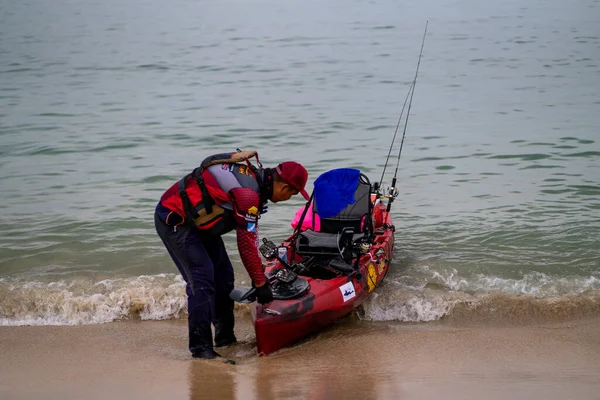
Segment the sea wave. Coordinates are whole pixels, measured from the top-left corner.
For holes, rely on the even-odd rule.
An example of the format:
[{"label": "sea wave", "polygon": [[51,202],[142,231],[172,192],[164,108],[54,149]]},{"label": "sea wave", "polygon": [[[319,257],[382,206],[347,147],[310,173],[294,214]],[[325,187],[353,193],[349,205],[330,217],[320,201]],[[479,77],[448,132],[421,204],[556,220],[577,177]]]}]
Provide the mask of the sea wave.
[{"label": "sea wave", "polygon": [[583,295],[593,292],[600,292],[600,277],[593,275],[586,276],[576,275],[561,276],[552,274],[535,271],[527,273],[515,278],[502,277],[488,274],[477,274],[473,276],[463,276],[455,269],[440,271],[428,270],[428,266],[419,268],[426,278],[422,287],[435,286],[445,289],[470,293],[479,292],[497,292],[512,295],[531,295],[539,298]]},{"label": "sea wave", "polygon": [[[480,276],[470,279],[461,276],[455,270],[445,274],[430,271],[430,278],[425,282],[408,281],[405,276],[391,276],[358,310],[358,315],[363,319],[373,321],[424,322],[439,320],[498,321],[522,322],[548,320],[564,320],[593,315],[600,315],[600,280],[595,276],[588,277],[554,278],[545,274],[534,273],[526,275],[521,279],[505,279],[489,276]],[[97,281],[83,278],[47,282],[8,278],[0,278],[0,326],[39,325],[71,325],[96,324],[127,320],[159,320],[185,318],[187,313],[187,304],[184,281],[179,274],[159,274]],[[250,310],[242,305],[235,310],[239,318]]]},{"label": "sea wave", "polygon": [[566,321],[579,318],[600,315],[600,294],[595,294],[580,296],[570,296],[550,298],[539,298],[529,295],[511,295],[503,293],[471,294],[460,292],[444,292],[433,290],[428,290],[419,293],[411,292],[402,292],[393,296],[377,293],[364,303],[358,315],[364,320],[377,321],[425,322],[441,320],[468,322],[497,322],[520,323],[558,321]]},{"label": "sea wave", "polygon": [[531,321],[564,320],[600,314],[600,278],[594,275],[588,276],[556,276],[539,272],[531,272],[519,278],[509,278],[480,274],[472,276],[461,275],[455,268],[444,272],[430,270],[427,266],[420,266],[419,274],[391,276],[375,294],[364,303],[359,313],[360,317],[367,320],[376,321],[424,322],[440,320],[495,321],[525,323]]},{"label": "sea wave", "polygon": [[62,280],[53,282],[25,281],[2,279],[0,283],[0,326],[35,325],[68,325],[97,324],[121,320],[135,319],[144,320],[159,320],[179,318],[186,313],[185,283],[180,276],[173,274],[161,274],[127,278],[96,281],[81,279],[69,281]]}]

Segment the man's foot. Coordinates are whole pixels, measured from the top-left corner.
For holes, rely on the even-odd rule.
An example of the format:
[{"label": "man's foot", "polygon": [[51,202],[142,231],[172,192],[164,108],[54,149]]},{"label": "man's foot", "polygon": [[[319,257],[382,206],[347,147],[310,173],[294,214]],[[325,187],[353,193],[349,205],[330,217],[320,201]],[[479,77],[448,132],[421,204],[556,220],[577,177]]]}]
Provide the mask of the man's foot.
[{"label": "man's foot", "polygon": [[195,351],[192,355],[193,358],[196,358],[208,360],[218,360],[223,362],[227,364],[233,364],[237,363],[233,360],[224,358],[220,354],[215,352],[212,348],[208,347],[203,349]]},{"label": "man's foot", "polygon": [[215,339],[215,345],[214,347],[220,348],[229,346],[234,344],[237,343],[237,339],[236,339],[235,335],[232,334],[232,335],[228,337]]}]

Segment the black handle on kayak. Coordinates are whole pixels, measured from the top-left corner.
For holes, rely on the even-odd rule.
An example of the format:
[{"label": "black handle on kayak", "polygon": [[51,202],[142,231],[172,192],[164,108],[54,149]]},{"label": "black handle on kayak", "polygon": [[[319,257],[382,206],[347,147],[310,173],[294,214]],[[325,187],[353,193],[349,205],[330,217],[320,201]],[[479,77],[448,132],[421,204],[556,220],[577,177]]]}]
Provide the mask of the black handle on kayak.
[{"label": "black handle on kayak", "polygon": [[241,286],[233,289],[230,293],[230,298],[235,301],[241,303],[253,303],[256,299],[256,288],[254,287]]}]

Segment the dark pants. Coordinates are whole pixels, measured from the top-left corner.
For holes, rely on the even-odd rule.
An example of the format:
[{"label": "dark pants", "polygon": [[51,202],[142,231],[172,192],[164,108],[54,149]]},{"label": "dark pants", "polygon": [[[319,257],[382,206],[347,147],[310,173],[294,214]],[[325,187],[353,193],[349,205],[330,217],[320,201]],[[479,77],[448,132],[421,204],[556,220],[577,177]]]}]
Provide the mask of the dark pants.
[{"label": "dark pants", "polygon": [[155,224],[157,232],[187,284],[186,289],[188,303],[189,349],[193,354],[213,346],[211,323],[215,325],[215,342],[226,341],[233,336],[234,318],[233,310],[234,304],[229,295],[234,286],[234,272],[221,237],[202,237],[196,227],[180,225],[175,228],[166,224],[160,216],[160,204],[155,215]]}]

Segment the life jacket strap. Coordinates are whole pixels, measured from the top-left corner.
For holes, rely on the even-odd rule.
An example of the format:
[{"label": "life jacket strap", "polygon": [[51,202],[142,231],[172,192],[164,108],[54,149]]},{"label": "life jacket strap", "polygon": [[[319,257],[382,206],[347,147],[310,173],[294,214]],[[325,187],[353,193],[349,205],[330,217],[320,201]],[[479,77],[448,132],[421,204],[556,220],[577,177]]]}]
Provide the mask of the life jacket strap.
[{"label": "life jacket strap", "polygon": [[201,190],[202,194],[202,200],[207,214],[212,214],[215,203],[211,196],[210,196],[202,176],[202,173],[204,169],[203,167],[199,167],[194,170],[194,175],[196,183]]},{"label": "life jacket strap", "polygon": [[190,177],[190,173],[184,177],[178,182],[178,188],[179,196],[181,197],[184,211],[187,222],[190,223],[194,218],[194,214],[192,213],[193,207],[188,195],[185,189],[187,179]]}]

